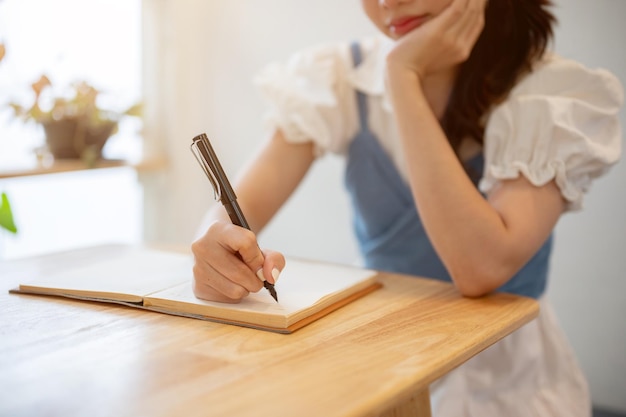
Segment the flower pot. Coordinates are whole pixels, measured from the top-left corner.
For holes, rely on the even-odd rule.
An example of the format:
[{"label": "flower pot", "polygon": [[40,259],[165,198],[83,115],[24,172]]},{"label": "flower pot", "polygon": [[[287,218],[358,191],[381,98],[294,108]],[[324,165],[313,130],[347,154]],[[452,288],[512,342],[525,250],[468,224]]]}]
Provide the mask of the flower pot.
[{"label": "flower pot", "polygon": [[47,147],[55,159],[78,159],[83,157],[87,150],[99,160],[102,156],[102,150],[106,142],[113,133],[117,127],[117,122],[113,121],[103,121],[95,125],[90,125],[87,119],[81,118],[62,118],[64,119],[46,121],[42,123],[44,129]]}]

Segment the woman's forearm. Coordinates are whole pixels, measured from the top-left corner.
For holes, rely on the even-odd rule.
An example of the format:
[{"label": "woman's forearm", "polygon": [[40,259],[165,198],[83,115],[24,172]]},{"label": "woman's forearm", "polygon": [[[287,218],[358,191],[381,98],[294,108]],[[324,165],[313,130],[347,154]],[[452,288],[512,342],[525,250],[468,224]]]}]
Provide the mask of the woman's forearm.
[{"label": "woman's forearm", "polygon": [[482,197],[467,175],[449,143],[430,105],[424,95],[418,78],[415,74],[398,69],[397,73],[390,73],[388,78],[397,124],[402,141],[410,177],[410,186],[426,231],[434,247],[460,290],[466,295],[482,295],[502,285],[521,266],[516,257],[517,252],[513,250],[514,242],[501,215]]}]

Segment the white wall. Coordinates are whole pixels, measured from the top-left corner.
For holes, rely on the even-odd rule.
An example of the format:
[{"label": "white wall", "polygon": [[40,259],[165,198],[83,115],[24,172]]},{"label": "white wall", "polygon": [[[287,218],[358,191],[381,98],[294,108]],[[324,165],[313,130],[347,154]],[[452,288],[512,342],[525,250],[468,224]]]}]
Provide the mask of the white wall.
[{"label": "white wall", "polygon": [[[610,409],[626,411],[626,164],[623,160],[606,176],[595,183],[589,194],[583,212],[564,215],[557,228],[555,252],[549,293],[559,317],[588,377],[595,402]],[[626,2],[619,0],[559,0],[556,12],[561,21],[556,33],[556,50],[563,55],[577,59],[588,65],[604,67],[614,72],[626,87],[626,28],[623,23],[626,12]],[[621,115],[622,126],[626,128],[626,113],[623,109]]]},{"label": "white wall", "polygon": [[[209,184],[193,158],[188,146],[193,136],[205,131],[212,141],[227,173],[234,176],[265,137],[262,119],[265,107],[252,82],[253,75],[272,60],[283,60],[298,49],[315,43],[340,39],[348,39],[371,32],[371,27],[359,11],[357,2],[273,0],[234,0],[226,2],[195,0],[161,1],[146,1],[145,10],[154,22],[154,11],[161,20],[157,28],[147,27],[147,36],[160,36],[160,43],[146,46],[146,59],[156,64],[148,65],[144,76],[150,79],[156,69],[172,84],[163,85],[160,79],[147,80],[146,93],[158,98],[161,109],[149,108],[147,126],[159,126],[147,132],[148,139],[164,141],[172,166],[168,176],[160,180],[159,192],[153,192],[153,205],[149,200],[145,207],[152,207],[149,217],[157,219],[160,224],[146,224],[148,239],[186,243],[192,239],[204,211],[213,201]],[[261,237],[261,244],[288,252],[336,260],[354,260],[357,252],[352,239],[347,202],[342,190],[341,160],[330,159],[321,161],[313,171],[302,188],[281,213],[281,222],[269,225]],[[333,234],[332,245],[319,237]],[[341,19],[329,19],[329,11],[336,16]],[[331,200],[334,204],[320,204]]]},{"label": "white wall", "polygon": [[[211,137],[227,173],[234,175],[264,138],[262,122],[263,104],[251,82],[253,75],[271,60],[284,59],[301,47],[332,40],[350,40],[372,31],[362,14],[357,1],[316,0],[232,0],[228,1],[184,0],[149,0],[143,3],[146,17],[146,94],[158,103],[147,109],[147,136],[153,149],[165,148],[171,159],[169,172],[157,178],[148,178],[146,234],[148,239],[182,243],[190,243],[204,211],[212,203],[212,190],[188,149],[191,137],[204,131]],[[595,402],[605,407],[626,410],[626,371],[625,280],[620,279],[625,270],[626,222],[622,217],[626,212],[624,163],[595,185],[587,201],[586,212],[566,216],[558,226],[551,292],[558,313],[589,377]],[[351,231],[348,203],[343,191],[341,160],[329,159],[320,162],[279,216],[260,237],[262,245],[292,254],[351,263],[357,255]],[[625,51],[620,43],[626,36],[617,20],[626,14],[626,2],[615,0],[561,0],[558,51],[583,61],[608,67],[626,81]]]}]

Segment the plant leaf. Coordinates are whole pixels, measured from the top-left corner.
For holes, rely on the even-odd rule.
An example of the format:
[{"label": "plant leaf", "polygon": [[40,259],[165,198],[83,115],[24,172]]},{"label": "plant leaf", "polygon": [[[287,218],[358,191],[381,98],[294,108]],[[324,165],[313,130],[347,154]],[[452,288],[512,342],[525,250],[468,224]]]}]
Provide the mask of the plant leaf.
[{"label": "plant leaf", "polygon": [[133,105],[129,108],[123,112],[124,115],[136,117],[141,117],[143,113],[143,105],[142,103],[138,103]]},{"label": "plant leaf", "polygon": [[13,219],[13,217],[7,194],[3,192],[1,196],[0,215],[0,227],[4,228],[9,231],[13,233],[17,233],[17,229]]}]

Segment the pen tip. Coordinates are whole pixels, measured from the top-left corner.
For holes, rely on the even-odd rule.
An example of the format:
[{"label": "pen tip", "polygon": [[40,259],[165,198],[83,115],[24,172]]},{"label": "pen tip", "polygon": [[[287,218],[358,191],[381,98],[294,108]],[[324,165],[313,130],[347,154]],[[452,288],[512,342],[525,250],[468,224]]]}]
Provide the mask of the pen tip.
[{"label": "pen tip", "polygon": [[266,281],[264,281],[264,287],[269,291],[270,295],[274,298],[277,303],[278,301],[278,299],[277,294],[273,285]]}]

